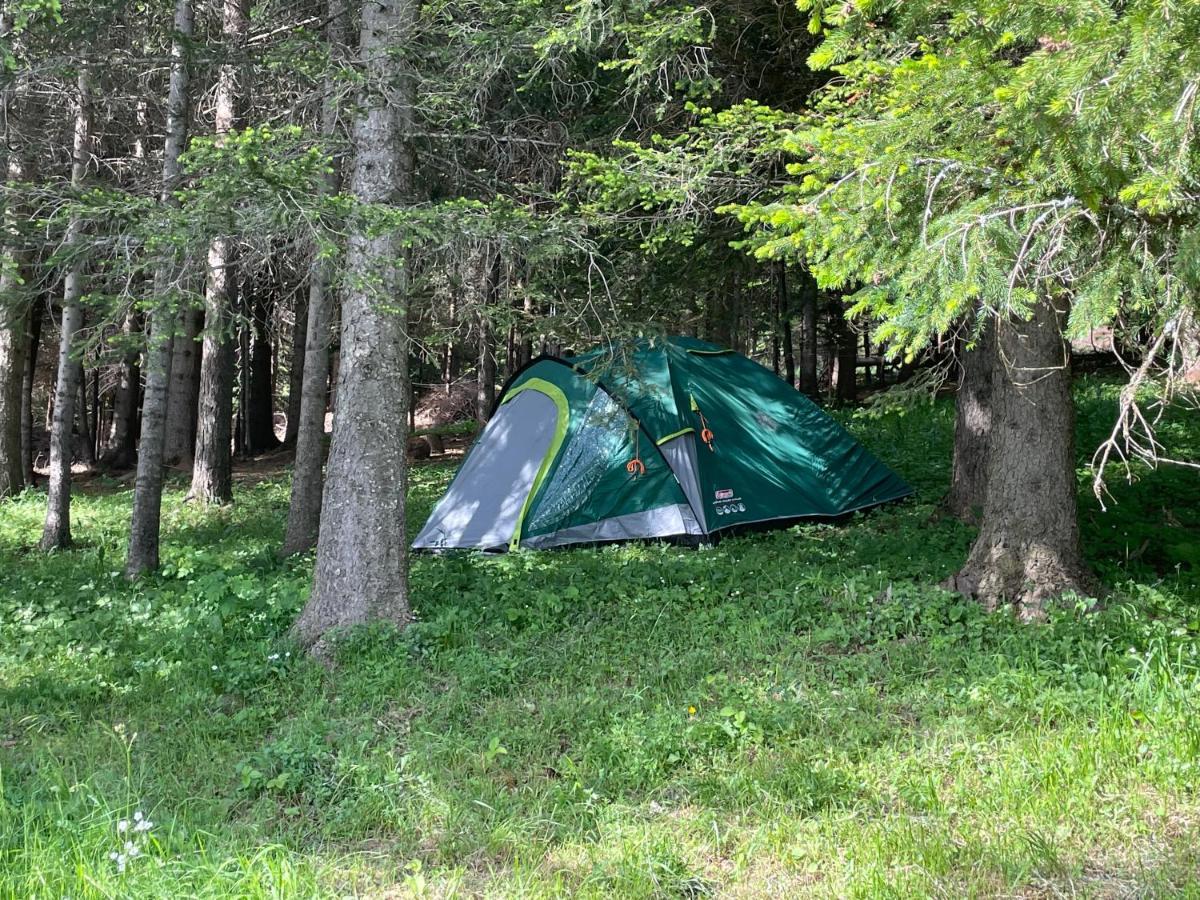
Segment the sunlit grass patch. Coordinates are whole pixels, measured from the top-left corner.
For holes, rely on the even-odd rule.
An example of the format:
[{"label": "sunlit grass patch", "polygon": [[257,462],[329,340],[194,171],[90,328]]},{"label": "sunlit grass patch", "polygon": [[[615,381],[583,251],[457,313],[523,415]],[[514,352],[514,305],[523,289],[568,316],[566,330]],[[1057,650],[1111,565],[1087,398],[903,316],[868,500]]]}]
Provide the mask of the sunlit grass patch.
[{"label": "sunlit grass patch", "polygon": [[[728,540],[701,551],[656,544],[492,557],[422,556],[413,561],[414,625],[403,633],[375,626],[345,640],[333,673],[298,656],[285,635],[308,590],[311,559],[276,559],[289,490],[281,479],[242,485],[233,507],[209,511],[183,503],[179,482],[166,497],[163,571],[131,586],[121,575],[130,493],[115,485],[79,498],[74,511],[79,548],[47,557],[33,551],[45,497],[30,493],[0,510],[0,896],[913,896],[1185,894],[1198,891],[1200,591],[1188,547],[1200,524],[1200,495],[1194,474],[1163,469],[1114,488],[1121,503],[1101,514],[1080,474],[1085,548],[1108,590],[1099,612],[1066,607],[1035,626],[990,613],[934,587],[965,557],[971,531],[930,514],[944,483],[952,410],[942,403],[879,419],[848,418],[863,441],[919,488],[918,499],[831,526],[808,526]],[[417,528],[451,475],[444,466],[415,471],[409,528]],[[1082,449],[1110,412],[1111,389],[1087,382],[1080,389]],[[118,826],[138,812],[154,823],[131,857]],[[1183,418],[1171,424],[1191,440],[1200,430]]]}]

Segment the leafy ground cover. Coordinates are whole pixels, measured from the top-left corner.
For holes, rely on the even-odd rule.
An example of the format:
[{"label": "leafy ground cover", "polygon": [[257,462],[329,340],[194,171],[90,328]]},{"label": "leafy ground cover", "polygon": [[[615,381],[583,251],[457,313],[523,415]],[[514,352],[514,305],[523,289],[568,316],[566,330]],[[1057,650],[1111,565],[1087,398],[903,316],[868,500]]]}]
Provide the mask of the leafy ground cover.
[{"label": "leafy ground cover", "polygon": [[[403,633],[371,628],[345,641],[333,673],[296,656],[285,631],[307,593],[311,560],[276,561],[287,501],[286,478],[246,480],[232,508],[206,511],[183,505],[181,484],[165,505],[166,564],[160,575],[131,586],[120,577],[130,496],[124,485],[95,483],[75,507],[76,550],[48,557],[33,552],[44,501],[35,494],[0,508],[0,896],[350,896],[1099,896],[1200,894],[1200,724],[1195,713],[1200,691],[1200,479],[1184,470],[1145,472],[1102,513],[1080,468],[1085,547],[1108,592],[1099,610],[1084,600],[1033,626],[982,610],[934,587],[963,560],[971,531],[932,514],[946,480],[952,408],[944,403],[847,424],[919,489],[919,499],[835,526],[811,526],[735,539],[701,551],[654,545],[506,556],[417,559],[412,578],[417,622]],[[1079,386],[1081,454],[1111,421],[1113,389],[1089,380]],[[418,526],[451,472],[444,465],[416,469],[410,524]],[[1173,446],[1200,457],[1200,427],[1183,413],[1168,426]]]}]

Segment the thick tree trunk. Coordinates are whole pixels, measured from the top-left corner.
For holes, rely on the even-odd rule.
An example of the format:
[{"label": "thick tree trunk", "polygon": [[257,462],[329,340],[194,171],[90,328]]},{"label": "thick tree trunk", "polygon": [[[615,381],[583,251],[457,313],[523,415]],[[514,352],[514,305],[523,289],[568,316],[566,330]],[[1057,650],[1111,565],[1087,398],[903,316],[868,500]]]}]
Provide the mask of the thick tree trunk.
[{"label": "thick tree trunk", "polygon": [[117,388],[113,411],[113,420],[108,450],[103,457],[103,463],[106,468],[120,470],[127,469],[133,465],[136,459],[137,414],[141,388],[140,354],[135,345],[140,342],[142,327],[141,315],[131,310],[126,316],[123,326],[123,337],[128,346],[121,367],[121,377]]},{"label": "thick tree trunk", "polygon": [[[314,261],[310,277],[305,338],[303,376],[300,391],[300,407],[287,527],[281,553],[285,556],[305,551],[316,545],[321,515],[325,445],[325,422],[329,388],[330,348],[335,296],[332,282],[333,262],[318,256]],[[326,37],[330,47],[336,49],[345,44],[348,17],[345,0],[328,0]],[[331,78],[326,84],[326,96],[322,109],[321,134],[331,142],[337,132],[338,109],[334,82]],[[324,189],[329,193],[338,193],[341,185],[341,160],[334,158]]]},{"label": "thick tree trunk", "polygon": [[[169,299],[172,272],[166,260],[156,267],[154,283],[156,305],[152,315],[147,353],[146,378],[129,546],[126,563],[126,575],[131,578],[159,567],[160,524],[167,412],[172,366],[172,354],[177,308]],[[192,0],[177,0],[174,17],[175,36],[173,40],[167,111],[167,122],[160,203],[165,206],[175,203],[174,194],[181,173],[179,161],[185,141],[188,116],[188,86],[189,72],[186,54],[192,33],[193,19]]]},{"label": "thick tree trunk", "polygon": [[[64,548],[71,544],[70,517],[70,497],[72,450],[72,432],[76,401],[80,388],[83,368],[73,357],[75,335],[82,323],[83,264],[79,256],[83,241],[83,223],[74,217],[69,223],[64,245],[70,259],[64,279],[64,295],[51,441],[48,505],[40,547],[44,550]],[[73,161],[71,175],[72,187],[81,188],[89,164],[91,145],[91,85],[88,71],[82,68],[78,77],[78,104],[75,125]]]},{"label": "thick tree trunk", "polygon": [[[395,265],[404,253],[400,235],[392,231],[374,235],[358,232],[350,235],[347,252],[348,276],[342,299],[342,353],[336,414],[322,512],[312,596],[294,627],[295,638],[321,656],[326,650],[325,636],[332,630],[377,619],[404,625],[408,620],[406,517],[408,402],[407,267]],[[403,57],[387,53],[410,38],[417,14],[417,0],[373,0],[363,4],[360,46],[367,80],[353,134],[355,157],[350,192],[359,203],[405,203],[414,200],[414,162],[409,140],[413,118],[414,79]]]},{"label": "thick tree trunk", "polygon": [[992,378],[999,361],[996,356],[993,322],[988,321],[971,349],[960,348],[960,369],[956,400],[956,409],[951,486],[944,503],[947,513],[967,524],[976,525],[980,522],[986,500],[992,424]]},{"label": "thick tree trunk", "polygon": [[[213,240],[208,253],[208,275],[205,298],[205,331],[203,341],[197,435],[189,499],[211,504],[224,504],[232,501],[232,395],[234,372],[234,354],[231,319],[237,296],[238,283],[233,242],[229,237]],[[216,94],[215,131],[219,139],[237,126],[240,94],[240,64],[235,60],[221,65]],[[235,54],[240,51],[248,30],[248,0],[224,0],[222,33],[228,53]]]},{"label": "thick tree trunk", "polygon": [[197,425],[197,410],[201,370],[200,336],[203,329],[203,310],[189,305],[180,311],[177,330],[173,339],[168,395],[168,405],[165,429],[164,464],[187,470],[191,469],[195,448]]},{"label": "thick tree trunk", "polygon": [[294,447],[299,431],[305,357],[305,348],[308,313],[308,300],[298,291],[295,295],[294,314],[294,321],[291,338],[291,359],[289,369],[288,394],[288,403],[284,443]]},{"label": "thick tree trunk", "polygon": [[33,486],[35,482],[33,439],[33,389],[41,340],[42,327],[45,311],[45,304],[41,298],[36,298],[31,307],[28,322],[28,338],[21,389],[21,407],[20,450],[24,481],[27,486]]},{"label": "thick tree trunk", "polygon": [[1031,320],[997,323],[997,364],[993,367],[991,444],[982,527],[962,570],[951,581],[952,588],[976,597],[990,608],[1004,602],[1013,602],[1024,618],[1040,616],[1048,600],[1069,591],[1085,592],[1091,581],[1082,558],[1078,528],[1074,441],[1074,409],[1071,395],[1070,358],[1062,329],[1065,313],[1045,298],[1035,306]]}]

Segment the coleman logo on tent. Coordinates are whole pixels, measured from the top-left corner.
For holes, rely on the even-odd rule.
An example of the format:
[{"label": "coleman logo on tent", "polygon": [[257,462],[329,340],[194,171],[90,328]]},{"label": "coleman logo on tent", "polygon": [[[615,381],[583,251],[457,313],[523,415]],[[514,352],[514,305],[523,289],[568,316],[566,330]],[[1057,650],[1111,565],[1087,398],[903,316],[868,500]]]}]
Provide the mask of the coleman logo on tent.
[{"label": "coleman logo on tent", "polygon": [[715,492],[715,499],[719,501],[732,499],[734,495],[734,491],[731,489],[722,489]]}]

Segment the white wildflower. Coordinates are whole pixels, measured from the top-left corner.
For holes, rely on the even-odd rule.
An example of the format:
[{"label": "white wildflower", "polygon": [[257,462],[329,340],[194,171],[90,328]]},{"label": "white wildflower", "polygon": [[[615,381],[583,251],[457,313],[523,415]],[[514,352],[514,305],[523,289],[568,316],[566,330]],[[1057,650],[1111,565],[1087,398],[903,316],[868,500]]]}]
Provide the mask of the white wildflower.
[{"label": "white wildflower", "polygon": [[128,820],[123,819],[118,822],[116,827],[119,834],[124,834],[128,829],[130,824]]},{"label": "white wildflower", "polygon": [[142,833],[150,830],[154,824],[150,819],[143,819],[138,821],[134,828],[135,832]]},{"label": "white wildflower", "polygon": [[124,851],[128,858],[133,858],[138,856],[141,852],[137,845],[130,841],[126,841],[124,845]]},{"label": "white wildflower", "polygon": [[218,670],[218,666],[215,664],[214,663],[211,667],[212,672],[213,671],[217,671]]},{"label": "white wildflower", "polygon": [[274,653],[267,657],[268,661],[276,661],[280,659],[280,653]]}]

